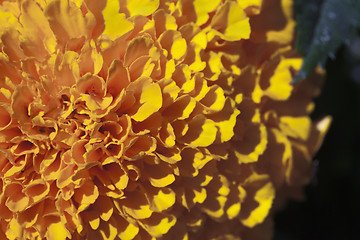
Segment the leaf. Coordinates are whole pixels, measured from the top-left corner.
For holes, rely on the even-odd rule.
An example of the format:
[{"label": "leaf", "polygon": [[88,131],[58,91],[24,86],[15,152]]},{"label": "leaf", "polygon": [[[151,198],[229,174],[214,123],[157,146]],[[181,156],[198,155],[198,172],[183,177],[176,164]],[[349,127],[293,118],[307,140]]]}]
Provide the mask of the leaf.
[{"label": "leaf", "polygon": [[296,46],[298,52],[305,56],[311,43],[311,41],[314,35],[315,29],[314,27],[319,19],[322,0],[294,0],[294,6],[296,14],[297,22],[296,31],[297,29]]},{"label": "leaf", "polygon": [[298,75],[293,82],[294,83],[304,78],[310,73],[311,73],[318,64],[324,65],[328,57],[334,58],[337,50],[343,43],[349,44],[356,35],[356,30],[360,25],[360,1],[356,0],[322,0],[296,0],[295,4],[295,8],[298,14],[297,17],[297,22],[298,38],[296,43],[296,47],[299,52],[305,56],[304,62]]}]

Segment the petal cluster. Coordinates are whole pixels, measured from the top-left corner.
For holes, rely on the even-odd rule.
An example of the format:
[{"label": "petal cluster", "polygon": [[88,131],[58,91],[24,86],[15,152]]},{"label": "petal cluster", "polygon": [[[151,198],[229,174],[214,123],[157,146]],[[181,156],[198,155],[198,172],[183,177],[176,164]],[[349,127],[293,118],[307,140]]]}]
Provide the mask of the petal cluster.
[{"label": "petal cluster", "polygon": [[196,0],[3,0],[0,4],[0,126],[0,239],[183,239],[271,239],[271,212],[275,204],[289,197],[296,197],[299,189],[310,180],[311,172],[311,158],[319,146],[330,122],[328,117],[314,124],[308,116],[313,108],[312,100],[319,92],[320,83],[316,77],[293,86],[292,79],[301,66],[302,60],[292,47],[294,24],[291,0],[216,0],[212,1]]}]

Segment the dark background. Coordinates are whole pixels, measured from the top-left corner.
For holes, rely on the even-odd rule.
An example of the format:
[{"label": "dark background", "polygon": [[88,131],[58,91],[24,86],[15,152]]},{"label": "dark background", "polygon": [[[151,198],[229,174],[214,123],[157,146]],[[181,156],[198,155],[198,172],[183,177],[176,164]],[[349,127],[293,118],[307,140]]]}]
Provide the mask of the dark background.
[{"label": "dark background", "polygon": [[284,210],[275,216],[275,235],[274,240],[330,240],[334,239],[343,240],[360,240],[360,37],[355,39],[347,46],[343,45],[338,51],[334,59],[329,59],[326,65],[327,75],[322,94],[315,101],[316,107],[312,117],[316,119],[325,115],[333,116],[333,121],[322,147],[314,158],[317,166],[317,171],[314,181],[305,189],[306,200],[302,202],[289,202]]}]

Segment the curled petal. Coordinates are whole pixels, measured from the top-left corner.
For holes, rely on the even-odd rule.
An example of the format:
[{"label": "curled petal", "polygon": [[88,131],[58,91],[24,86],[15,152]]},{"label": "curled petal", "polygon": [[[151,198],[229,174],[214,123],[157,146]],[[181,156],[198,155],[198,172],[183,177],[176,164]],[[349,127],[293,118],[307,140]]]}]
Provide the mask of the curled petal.
[{"label": "curled petal", "polygon": [[29,105],[32,101],[34,96],[29,88],[25,86],[18,86],[15,91],[12,97],[13,98],[12,105],[13,116],[11,116],[19,121],[25,121],[30,118],[28,110],[29,109]]},{"label": "curled petal", "polygon": [[74,200],[81,205],[79,206],[78,211],[79,212],[80,212],[84,210],[90,205],[95,202],[99,195],[99,192],[97,186],[90,182],[86,182],[75,192],[74,196]]},{"label": "curled petal", "polygon": [[182,139],[182,141],[187,142],[190,146],[197,147],[205,147],[211,145],[215,140],[217,132],[218,131],[215,124],[212,120],[208,119],[206,119],[204,115],[196,115],[189,123],[189,130]]},{"label": "curled petal", "polygon": [[132,217],[136,219],[144,219],[148,218],[152,215],[152,211],[150,210],[150,206],[148,201],[144,194],[141,193],[137,191],[136,191],[129,194],[129,198],[123,202],[123,206],[122,206],[125,212],[126,213]]},{"label": "curled petal", "polygon": [[81,11],[73,2],[54,0],[49,3],[46,8],[45,13],[48,19],[51,28],[55,35],[57,39],[60,43],[65,45],[69,40],[83,37],[84,36],[88,36],[90,30],[87,26],[87,21],[84,17]]},{"label": "curled petal", "polygon": [[13,212],[20,212],[24,210],[27,206],[29,202],[29,197],[25,196],[27,195],[22,192],[23,188],[20,184],[16,183],[12,183],[7,185],[4,190],[4,195],[7,196],[7,201],[6,199],[5,205]]},{"label": "curled petal", "polygon": [[162,214],[154,213],[153,214],[150,218],[141,221],[144,227],[151,236],[156,237],[160,237],[168,232],[171,227],[175,225],[176,221],[176,220],[175,216]]},{"label": "curled petal", "polygon": [[159,164],[146,166],[145,171],[147,177],[151,185],[158,188],[164,187],[169,185],[175,181],[175,177],[170,166],[165,163],[161,162]]},{"label": "curled petal", "polygon": [[269,211],[273,202],[274,196],[274,189],[273,185],[269,182],[256,191],[254,198],[258,205],[250,214],[250,215],[246,217],[242,217],[241,221],[245,226],[252,227],[262,222],[263,222]]},{"label": "curled petal", "polygon": [[160,109],[162,105],[162,97],[161,90],[158,84],[154,83],[153,84],[149,78],[140,78],[128,86],[127,91],[132,91],[138,96],[139,100],[139,106],[135,113],[130,117],[136,121],[143,121],[151,115]]},{"label": "curled petal", "polygon": [[116,217],[116,219],[118,226],[117,228],[119,233],[118,234],[118,235],[120,239],[129,240],[134,239],[134,238],[137,234],[139,230],[139,227],[136,225],[129,222],[123,218],[119,216],[120,217]]},{"label": "curled petal", "polygon": [[126,240],[247,239],[262,239],[262,234],[269,236],[273,207],[291,194],[286,189],[298,190],[311,179],[311,158],[319,147],[331,121],[329,117],[313,123],[308,115],[315,108],[311,99],[319,93],[321,71],[317,71],[313,79],[291,84],[293,78],[300,69],[302,60],[293,48],[292,0],[193,0],[105,0],[9,0],[0,2],[0,131],[0,239],[122,239]]},{"label": "curled petal", "polygon": [[224,5],[219,9],[212,20],[211,24],[214,31],[212,34],[216,35],[218,34],[222,39],[230,41],[234,41],[242,39],[246,39],[250,37],[250,32],[251,32],[250,28],[249,19],[246,15],[242,7],[236,2],[226,1]]},{"label": "curled petal", "polygon": [[106,82],[107,92],[109,93],[115,98],[119,97],[119,96],[123,89],[125,89],[128,85],[130,81],[129,80],[128,71],[123,67],[122,63],[118,60],[114,60],[109,69],[108,78]]},{"label": "curled petal", "polygon": [[56,40],[53,32],[50,27],[49,23],[46,18],[41,8],[37,5],[35,1],[23,1],[21,7],[22,13],[20,20],[24,25],[23,26],[22,34],[25,36],[25,41],[20,45],[24,48],[24,52],[28,55],[42,58],[55,51],[56,45]]}]

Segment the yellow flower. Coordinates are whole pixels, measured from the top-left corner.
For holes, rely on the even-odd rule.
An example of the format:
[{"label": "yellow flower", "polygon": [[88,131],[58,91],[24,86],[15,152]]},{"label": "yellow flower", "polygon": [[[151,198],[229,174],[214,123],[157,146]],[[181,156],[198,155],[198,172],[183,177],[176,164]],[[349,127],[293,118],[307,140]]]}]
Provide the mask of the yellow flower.
[{"label": "yellow flower", "polygon": [[0,239],[7,239],[233,239],[271,239],[271,208],[278,199],[285,198],[308,182],[311,168],[311,158],[319,146],[330,121],[329,117],[313,124],[308,116],[313,107],[312,98],[318,93],[319,85],[315,79],[292,86],[291,81],[303,61],[292,48],[294,22],[291,10],[292,0],[216,0],[212,1],[196,0],[6,0],[0,2],[0,70]]}]

